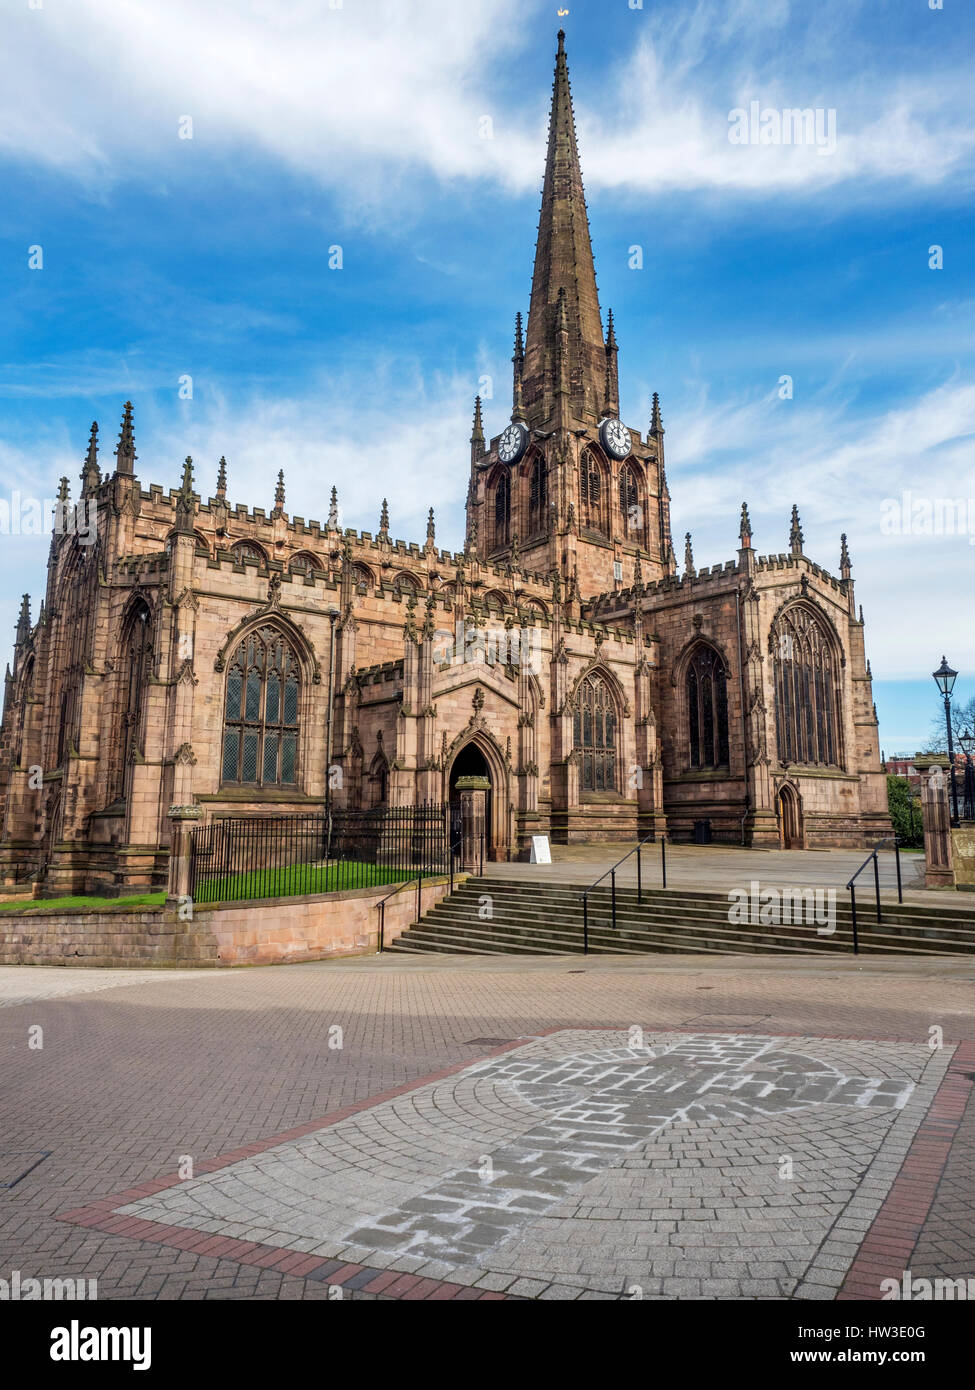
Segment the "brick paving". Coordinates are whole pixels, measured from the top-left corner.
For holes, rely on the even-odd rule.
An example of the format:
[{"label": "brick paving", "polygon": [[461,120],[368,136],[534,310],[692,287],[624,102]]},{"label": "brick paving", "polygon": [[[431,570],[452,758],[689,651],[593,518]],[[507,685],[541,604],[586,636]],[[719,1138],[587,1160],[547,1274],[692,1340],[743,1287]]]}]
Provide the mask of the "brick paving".
[{"label": "brick paving", "polygon": [[[391,958],[220,973],[39,971],[36,998],[27,971],[0,970],[0,996],[20,999],[0,1011],[0,1129],[3,1151],[51,1151],[50,1157],[0,1197],[0,1276],[98,1278],[98,1298],[555,1298],[620,1296],[625,1281],[647,1297],[834,1297],[910,1162],[936,1095],[957,1109],[949,1136],[934,1113],[931,1150],[920,1158],[931,1189],[908,1255],[913,1272],[972,1275],[972,1174],[971,1061],[954,1044],[975,1038],[974,969],[963,962],[851,964],[734,962],[520,961]],[[601,1066],[624,1066],[635,1026],[672,1057],[674,1087],[687,1086],[689,1061],[672,1055],[681,1047],[721,1044],[746,1057],[769,1047],[805,1060],[776,1064],[762,1084],[821,1085],[827,1071],[844,1096],[774,1113],[700,1114],[689,1131],[659,1113],[661,1085],[641,1100],[639,1062],[620,1082],[634,1146],[547,1168],[543,1207],[512,1220],[483,1200],[477,1221],[442,1223],[457,1246],[437,1245],[422,1218],[412,1225],[428,1243],[417,1253],[361,1242],[363,1229],[392,1230],[388,1216],[437,1217],[421,1203],[473,1199],[466,1165],[486,1155],[524,1173],[531,1139],[558,1145],[576,1102],[555,1105],[541,1074],[515,1074],[510,1067],[547,1065],[545,1048],[581,1056],[576,1084],[582,1098],[604,1105],[590,1082]],[[281,1207],[281,1146],[313,1148],[326,1132],[347,1142],[354,1126],[366,1138],[357,1182],[344,1170],[286,1194],[305,1228],[297,1235],[274,1224],[233,1229],[247,1164],[265,1165],[252,1198]],[[117,1215],[120,1206],[162,1201],[213,1185],[221,1172],[236,1185],[206,1231],[184,1210],[146,1239],[147,1211]],[[803,1225],[776,1223],[770,1165],[785,1153],[806,1154]],[[421,1172],[414,1131],[396,1133],[381,1122],[408,1102],[432,1137]],[[468,1093],[494,1096],[491,1105],[467,1101],[465,1134],[434,1098]],[[716,1240],[748,1252],[739,1261],[692,1258]],[[328,1220],[345,1221],[339,1255],[322,1254],[331,1234]],[[170,1184],[183,1155],[193,1158],[194,1181]],[[673,1233],[681,1252],[667,1264],[660,1239]],[[79,985],[56,995],[45,982],[54,975]],[[944,1029],[944,1049],[927,1046],[932,1027]],[[476,1264],[462,1243],[477,1230]],[[654,1136],[653,1115],[668,1123]]]}]

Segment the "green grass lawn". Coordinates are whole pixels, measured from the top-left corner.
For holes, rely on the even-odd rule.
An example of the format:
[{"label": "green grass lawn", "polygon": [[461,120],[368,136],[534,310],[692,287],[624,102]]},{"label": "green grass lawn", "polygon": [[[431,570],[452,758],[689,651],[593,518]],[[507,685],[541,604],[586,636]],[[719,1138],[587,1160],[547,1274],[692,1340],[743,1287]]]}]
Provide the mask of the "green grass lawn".
[{"label": "green grass lawn", "polygon": [[[257,870],[204,881],[198,886],[196,901],[200,903],[283,897],[343,891],[408,881],[416,874],[359,861],[333,861],[327,865],[310,863],[292,865],[270,870]],[[0,901],[0,912],[19,913],[34,911],[96,911],[106,908],[161,907],[166,893],[160,892],[112,898],[97,896],[69,896],[47,899],[28,899],[7,903]]]},{"label": "green grass lawn", "polygon": [[216,902],[263,898],[270,898],[345,891],[406,881],[416,875],[409,872],[389,870],[380,865],[356,861],[332,862],[327,865],[308,863],[267,870],[257,870],[204,881],[198,885],[196,896],[197,902]]},{"label": "green grass lawn", "polygon": [[95,911],[107,908],[159,907],[163,905],[165,898],[165,892],[159,892],[121,897],[77,896],[68,896],[57,898],[24,900],[7,903],[0,902],[0,911],[14,913],[40,909],[46,911]]}]

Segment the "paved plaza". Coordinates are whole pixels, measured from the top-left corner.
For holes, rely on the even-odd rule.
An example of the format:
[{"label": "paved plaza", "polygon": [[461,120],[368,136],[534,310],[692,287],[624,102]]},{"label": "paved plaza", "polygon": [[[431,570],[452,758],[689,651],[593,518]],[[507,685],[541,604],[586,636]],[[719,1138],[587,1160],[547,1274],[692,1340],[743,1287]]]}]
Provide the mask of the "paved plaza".
[{"label": "paved plaza", "polygon": [[232,971],[0,970],[1,1150],[0,1275],[97,1279],[98,1298],[879,1299],[883,1277],[975,1278],[975,1045],[975,965],[966,960],[590,958],[387,957]]}]

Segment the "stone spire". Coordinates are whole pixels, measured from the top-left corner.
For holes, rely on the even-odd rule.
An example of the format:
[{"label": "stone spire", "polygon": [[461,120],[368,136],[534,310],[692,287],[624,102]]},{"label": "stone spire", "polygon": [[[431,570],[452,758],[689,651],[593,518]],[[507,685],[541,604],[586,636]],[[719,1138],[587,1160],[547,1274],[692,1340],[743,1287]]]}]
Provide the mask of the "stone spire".
[{"label": "stone spire", "polygon": [[124,406],[123,415],[118,444],[115,451],[116,461],[116,474],[134,475],[134,463],[137,456],[134,441],[133,410],[131,401],[127,401]]},{"label": "stone spire", "polygon": [[803,533],[801,528],[797,505],[793,504],[792,510],[790,536],[790,546],[791,554],[795,556],[801,555],[803,551]]},{"label": "stone spire", "polygon": [[89,442],[84,466],[81,474],[82,490],[83,494],[89,493],[97,489],[101,481],[100,469],[98,463],[98,446],[97,442],[98,430],[97,421],[93,421],[91,426]]},{"label": "stone spire", "polygon": [[223,500],[226,498],[227,488],[227,461],[223,455],[219,461],[216,488],[216,498]]},{"label": "stone spire", "polygon": [[569,343],[571,403],[576,411],[599,415],[605,386],[605,350],[585,198],[578,152],[563,32],[559,31],[547,151],[526,338],[523,388],[525,407],[531,424],[540,424],[551,416],[554,408],[555,382],[556,317],[559,292],[565,290]]},{"label": "stone spire", "polygon": [[435,530],[435,516],[433,506],[429,509],[426,533],[427,541],[431,547],[434,545],[436,533]]},{"label": "stone spire", "polygon": [[278,516],[283,515],[285,503],[285,490],[283,469],[279,470],[277,482],[275,490],[273,514]]},{"label": "stone spire", "polygon": [[751,547],[752,531],[747,503],[743,502],[741,510],[740,530],[739,534],[740,542],[740,548],[746,549]]},{"label": "stone spire", "polygon": [[383,498],[382,502],[380,522],[378,536],[388,540],[389,536],[389,516],[387,499]]},{"label": "stone spire", "polygon": [[691,532],[685,533],[685,557],[684,561],[685,571],[685,576],[691,578],[695,577],[696,573],[694,563],[691,539]]},{"label": "stone spire", "polygon": [[851,576],[852,568],[847,542],[847,536],[845,532],[841,536],[840,570],[842,579],[848,580]]},{"label": "stone spire", "polygon": [[338,512],[337,489],[334,484],[331,489],[330,502],[326,525],[329,530],[337,530],[339,525]]}]

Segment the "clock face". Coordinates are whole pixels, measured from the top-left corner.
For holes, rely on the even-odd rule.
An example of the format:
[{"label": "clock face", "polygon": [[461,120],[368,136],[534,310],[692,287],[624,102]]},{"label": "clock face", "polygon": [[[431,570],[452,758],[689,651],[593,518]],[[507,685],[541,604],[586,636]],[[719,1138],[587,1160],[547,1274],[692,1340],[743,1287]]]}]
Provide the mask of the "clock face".
[{"label": "clock face", "polygon": [[524,453],[528,443],[528,431],[524,425],[515,421],[506,428],[500,437],[498,445],[498,456],[500,461],[510,465],[516,463]]},{"label": "clock face", "polygon": [[609,453],[616,459],[627,458],[631,451],[631,441],[629,431],[618,418],[608,418],[601,423],[599,431],[602,443]]}]

